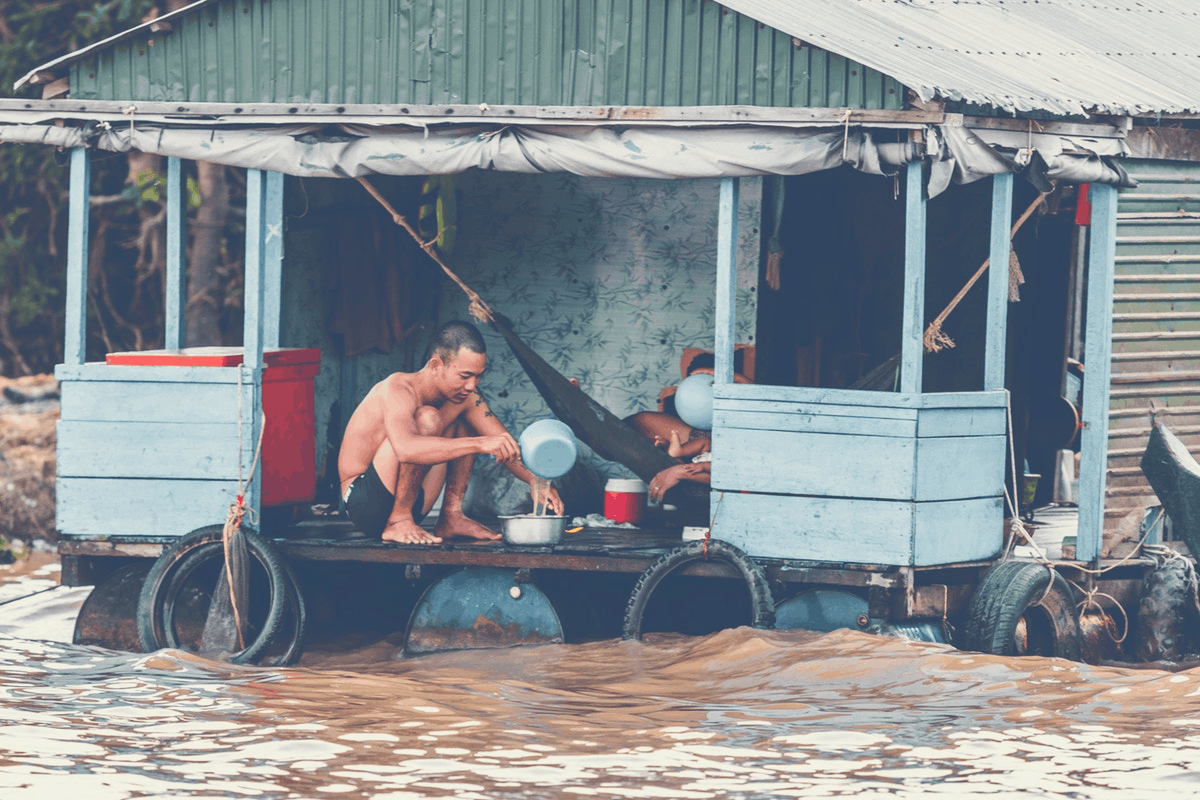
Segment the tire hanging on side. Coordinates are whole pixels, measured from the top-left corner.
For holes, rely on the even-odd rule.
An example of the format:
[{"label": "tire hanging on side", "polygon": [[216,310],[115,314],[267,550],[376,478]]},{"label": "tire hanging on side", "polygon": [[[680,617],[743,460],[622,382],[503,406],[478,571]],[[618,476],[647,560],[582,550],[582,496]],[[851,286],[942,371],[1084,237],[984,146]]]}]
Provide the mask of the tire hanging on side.
[{"label": "tire hanging on side", "polygon": [[[175,620],[181,593],[190,576],[205,563],[224,558],[222,525],[210,525],[198,529],[184,536],[161,555],[148,573],[140,595],[137,621],[139,638],[146,652],[180,645]],[[306,610],[294,575],[275,546],[255,532],[244,528],[242,532],[252,559],[263,571],[268,580],[269,600],[265,617],[244,649],[228,657],[231,663],[257,663],[277,641],[287,612],[292,611],[292,629],[296,640],[289,643],[283,658],[298,658],[306,621]]]},{"label": "tire hanging on side", "polygon": [[623,627],[623,638],[627,640],[640,640],[642,623],[651,595],[664,578],[684,566],[701,561],[721,561],[737,569],[745,581],[750,592],[752,627],[766,629],[773,627],[775,616],[775,603],[766,574],[759,564],[735,546],[717,539],[690,542],[665,553],[652,562],[640,576],[632,592],[626,608]]},{"label": "tire hanging on side", "polygon": [[993,566],[984,576],[971,599],[965,631],[965,649],[1002,656],[1036,655],[1081,661],[1081,640],[1079,619],[1074,597],[1067,581],[1049,566],[1032,562],[1010,561]]}]

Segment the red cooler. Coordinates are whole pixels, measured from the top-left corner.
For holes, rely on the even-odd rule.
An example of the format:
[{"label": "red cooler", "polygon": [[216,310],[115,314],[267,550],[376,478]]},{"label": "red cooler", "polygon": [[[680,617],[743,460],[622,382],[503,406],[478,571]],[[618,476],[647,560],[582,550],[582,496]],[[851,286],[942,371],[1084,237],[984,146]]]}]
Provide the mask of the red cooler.
[{"label": "red cooler", "polygon": [[613,479],[607,481],[605,488],[604,516],[617,523],[639,523],[646,508],[647,490],[645,483],[637,479]]},{"label": "red cooler", "polygon": [[[262,506],[274,506],[312,501],[315,493],[315,423],[313,378],[320,372],[320,351],[316,348],[277,349],[264,352],[264,363],[262,396],[266,423],[262,444]],[[236,366],[242,364],[242,349],[238,347],[197,347],[178,350],[157,350],[111,353],[106,356],[106,363],[113,365],[222,367]]]}]

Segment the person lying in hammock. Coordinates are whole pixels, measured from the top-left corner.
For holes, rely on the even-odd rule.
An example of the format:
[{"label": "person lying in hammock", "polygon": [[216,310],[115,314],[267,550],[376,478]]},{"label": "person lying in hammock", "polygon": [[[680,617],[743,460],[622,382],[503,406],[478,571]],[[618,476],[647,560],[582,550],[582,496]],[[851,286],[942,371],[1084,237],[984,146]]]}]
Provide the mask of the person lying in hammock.
[{"label": "person lying in hammock", "polygon": [[[345,512],[365,535],[403,543],[440,543],[444,537],[461,536],[478,539],[499,539],[500,535],[464,515],[463,500],[477,453],[492,455],[520,480],[533,484],[535,477],[521,462],[518,444],[492,412],[477,387],[486,366],[486,347],[478,330],[469,323],[455,321],[442,325],[434,335],[425,366],[416,373],[393,373],[372,388],[349,419],[337,461]],[[419,527],[445,484],[445,499],[433,534]],[[544,500],[555,515],[563,514],[563,503],[552,487]]]},{"label": "person lying in hammock", "polygon": [[[662,411],[643,411],[631,415],[624,420],[660,448],[665,448],[675,458],[692,458],[711,449],[710,431],[691,427],[675,414]],[[699,373],[714,374],[714,356],[710,353],[700,353],[688,364],[686,377]],[[734,383],[753,383],[750,379],[738,372],[734,372]],[[677,452],[673,452],[669,446],[674,439]]]},{"label": "person lying in hammock", "polygon": [[694,452],[687,461],[662,470],[655,475],[648,485],[648,497],[653,503],[661,502],[666,492],[684,480],[707,484],[711,483],[711,438],[707,436],[689,441],[685,444],[681,442],[678,432],[672,430],[667,447],[668,454],[677,459],[685,457],[685,451]]},{"label": "person lying in hammock", "polygon": [[[659,471],[648,485],[648,498],[659,503],[666,492],[684,480],[707,484],[711,482],[711,431],[692,427],[673,413],[647,411],[637,413],[624,420],[653,441],[656,446],[664,447],[671,456],[684,462]],[[715,360],[712,353],[700,353],[688,364],[685,378],[697,373],[714,374]],[[734,383],[753,383],[744,374],[734,372]]]}]

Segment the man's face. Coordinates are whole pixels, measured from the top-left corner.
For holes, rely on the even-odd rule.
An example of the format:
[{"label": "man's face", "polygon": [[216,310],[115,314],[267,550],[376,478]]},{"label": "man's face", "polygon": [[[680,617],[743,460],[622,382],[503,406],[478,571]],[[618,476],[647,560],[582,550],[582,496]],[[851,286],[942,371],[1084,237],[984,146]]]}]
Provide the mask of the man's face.
[{"label": "man's face", "polygon": [[460,348],[457,354],[448,362],[442,362],[439,371],[439,387],[446,398],[452,403],[463,403],[477,389],[479,380],[486,368],[486,356],[472,351],[466,348]]}]

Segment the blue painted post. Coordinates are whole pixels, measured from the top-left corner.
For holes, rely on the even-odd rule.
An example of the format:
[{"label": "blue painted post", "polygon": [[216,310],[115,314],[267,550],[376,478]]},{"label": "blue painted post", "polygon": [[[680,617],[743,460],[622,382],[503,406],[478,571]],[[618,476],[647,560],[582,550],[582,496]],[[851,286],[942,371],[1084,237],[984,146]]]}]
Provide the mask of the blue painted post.
[{"label": "blue painted post", "polygon": [[264,202],[264,174],[262,170],[248,169],[247,176],[244,289],[244,303],[243,363],[250,368],[262,367],[264,325],[264,243],[265,225]]},{"label": "blue painted post", "polygon": [[1013,174],[1005,172],[994,176],[993,182],[989,261],[989,272],[984,369],[984,391],[1001,390],[1005,387],[1005,354],[1008,301],[1011,213],[1013,185]]},{"label": "blue painted post", "polygon": [[716,293],[715,300],[715,353],[714,376],[716,384],[732,384],[734,371],[733,367],[736,309],[736,277],[738,230],[738,214],[740,183],[738,178],[722,178],[719,192]]},{"label": "blue painted post", "polygon": [[1111,355],[1117,201],[1117,190],[1112,186],[1093,183],[1088,191],[1092,206],[1088,260],[1086,333],[1084,360],[1083,400],[1077,543],[1077,558],[1083,561],[1093,561],[1099,557],[1102,547],[1108,446],[1109,394],[1111,375]]},{"label": "blue painted post", "polygon": [[280,346],[283,239],[283,204],[284,174],[277,172],[267,172],[266,177],[265,204],[264,284],[263,341],[264,349],[274,349]]},{"label": "blue painted post", "polygon": [[247,176],[245,261],[244,268],[244,316],[242,380],[245,392],[242,407],[242,470],[248,482],[246,493],[248,507],[256,516],[260,510],[262,465],[261,457],[250,471],[262,426],[261,384],[262,380],[264,332],[265,210],[265,176],[262,170],[248,169]]},{"label": "blue painted post", "polygon": [[924,317],[924,292],[926,249],[926,201],[923,191],[923,163],[919,161],[906,165],[905,216],[905,263],[902,326],[900,391],[904,393],[920,393],[922,388]]},{"label": "blue painted post", "polygon": [[86,148],[72,148],[70,159],[70,184],[65,321],[64,364],[79,365],[86,362],[86,339],[90,190],[90,161]]},{"label": "blue painted post", "polygon": [[167,234],[165,300],[165,324],[164,347],[168,349],[181,349],[186,345],[186,299],[187,291],[186,268],[186,240],[185,229],[186,215],[184,179],[179,158],[171,157],[168,161],[167,190]]}]

